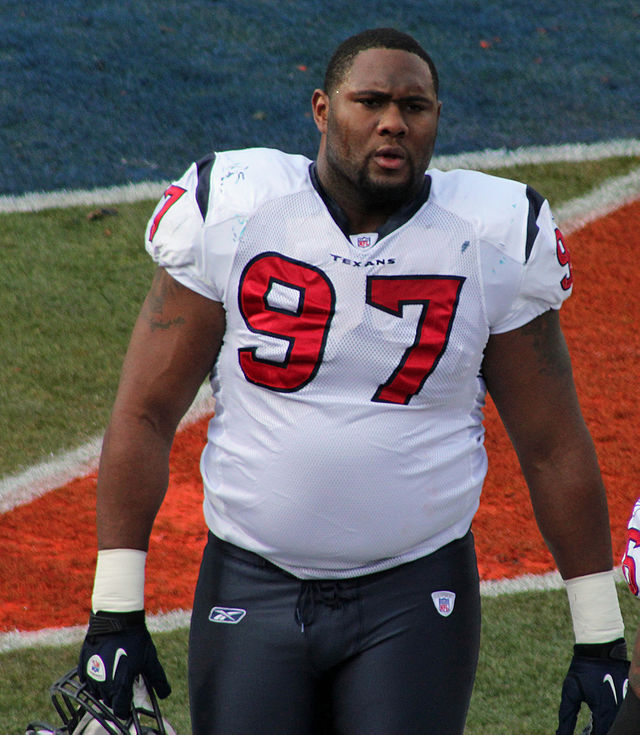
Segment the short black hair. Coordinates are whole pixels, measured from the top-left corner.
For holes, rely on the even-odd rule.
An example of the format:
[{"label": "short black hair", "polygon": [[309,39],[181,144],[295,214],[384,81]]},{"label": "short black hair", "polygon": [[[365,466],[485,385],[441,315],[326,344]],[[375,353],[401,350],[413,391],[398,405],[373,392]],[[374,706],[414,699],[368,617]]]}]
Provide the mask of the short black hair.
[{"label": "short black hair", "polygon": [[324,79],[324,91],[328,94],[338,87],[348,72],[356,56],[361,52],[369,49],[378,48],[402,50],[415,54],[426,62],[430,70],[436,95],[439,91],[439,78],[435,64],[430,56],[418,42],[410,35],[392,28],[377,28],[366,30],[348,38],[338,46],[328,63]]}]

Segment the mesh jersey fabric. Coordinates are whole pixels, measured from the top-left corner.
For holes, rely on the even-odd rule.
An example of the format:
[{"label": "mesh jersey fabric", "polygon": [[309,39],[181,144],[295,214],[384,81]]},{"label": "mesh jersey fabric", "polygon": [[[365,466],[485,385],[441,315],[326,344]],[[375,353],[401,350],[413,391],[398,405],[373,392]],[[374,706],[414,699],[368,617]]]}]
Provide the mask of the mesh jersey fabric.
[{"label": "mesh jersey fabric", "polygon": [[550,308],[557,309],[569,294],[567,266],[558,255],[558,233],[547,202],[532,198],[525,185],[473,172],[427,172],[432,179],[429,199],[409,220],[381,239],[349,238],[339,229],[310,180],[308,159],[267,149],[218,153],[210,173],[209,201],[204,219],[196,197],[198,178],[195,163],[173,187],[181,195],[167,208],[168,194],[158,205],[147,228],[147,250],[182,284],[224,305],[228,329],[211,379],[216,406],[201,464],[205,492],[204,513],[209,527],[216,536],[259,554],[300,578],[341,578],[377,571],[426,555],[466,533],[476,512],[487,465],[482,424],[485,389],[481,374],[482,353],[490,334],[518,328]]}]

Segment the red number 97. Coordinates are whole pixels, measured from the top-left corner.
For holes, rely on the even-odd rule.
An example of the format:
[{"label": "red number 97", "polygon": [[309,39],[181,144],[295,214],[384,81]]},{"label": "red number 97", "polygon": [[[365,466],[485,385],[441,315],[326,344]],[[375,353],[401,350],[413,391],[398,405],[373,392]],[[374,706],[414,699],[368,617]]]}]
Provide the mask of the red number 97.
[{"label": "red number 97", "polygon": [[[240,367],[248,381],[280,392],[292,392],[300,389],[313,379],[321,363],[331,320],[335,309],[335,294],[333,286],[325,274],[317,268],[275,253],[262,253],[249,262],[242,273],[239,286],[239,308],[247,326],[253,332],[270,336],[288,343],[285,358],[279,361],[257,356],[257,347],[238,349]],[[279,288],[284,288],[286,292],[293,295],[291,306],[278,305],[270,296]]]}]

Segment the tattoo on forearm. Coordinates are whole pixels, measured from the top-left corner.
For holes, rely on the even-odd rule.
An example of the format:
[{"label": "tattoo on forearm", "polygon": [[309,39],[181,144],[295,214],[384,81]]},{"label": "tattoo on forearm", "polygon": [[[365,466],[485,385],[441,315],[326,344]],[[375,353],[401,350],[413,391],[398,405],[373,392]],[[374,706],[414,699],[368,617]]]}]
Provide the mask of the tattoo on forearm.
[{"label": "tattoo on forearm", "polygon": [[152,330],[167,330],[172,327],[184,325],[185,319],[180,316],[169,318],[164,317],[164,309],[167,298],[177,291],[179,287],[177,283],[173,280],[164,275],[157,275],[152,284],[145,307],[144,314],[145,318]]}]

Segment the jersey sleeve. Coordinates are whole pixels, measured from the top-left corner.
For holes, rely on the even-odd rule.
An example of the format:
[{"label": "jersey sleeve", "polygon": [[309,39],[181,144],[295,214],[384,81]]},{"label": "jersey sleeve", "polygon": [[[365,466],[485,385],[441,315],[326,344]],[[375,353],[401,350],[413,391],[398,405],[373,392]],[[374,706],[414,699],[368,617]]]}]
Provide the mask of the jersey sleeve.
[{"label": "jersey sleeve", "polygon": [[146,249],[157,264],[165,268],[179,282],[204,296],[220,302],[225,300],[228,277],[243,230],[249,217],[267,201],[296,190],[304,185],[309,186],[308,173],[309,160],[302,156],[295,156],[271,149],[246,149],[235,151],[225,151],[205,158],[191,165],[180,179],[168,187],[149,220],[146,231]]},{"label": "jersey sleeve", "polygon": [[179,180],[169,186],[158,203],[147,225],[145,236],[145,248],[156,263],[167,270],[171,276],[187,287],[206,297],[218,301],[222,300],[220,285],[208,276],[206,265],[206,254],[204,248],[204,219],[198,199],[201,194],[198,189],[199,177],[198,164],[193,163]]},{"label": "jersey sleeve", "polygon": [[515,280],[507,290],[513,289],[513,297],[490,317],[490,328],[492,333],[502,333],[522,326],[550,309],[559,309],[572,292],[572,279],[569,253],[554,220],[547,200],[528,186],[526,192],[526,205],[523,210],[516,242],[509,243],[508,248],[518,267],[513,273]]}]

